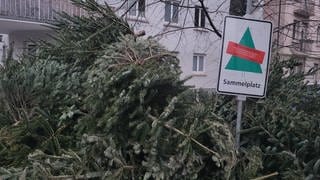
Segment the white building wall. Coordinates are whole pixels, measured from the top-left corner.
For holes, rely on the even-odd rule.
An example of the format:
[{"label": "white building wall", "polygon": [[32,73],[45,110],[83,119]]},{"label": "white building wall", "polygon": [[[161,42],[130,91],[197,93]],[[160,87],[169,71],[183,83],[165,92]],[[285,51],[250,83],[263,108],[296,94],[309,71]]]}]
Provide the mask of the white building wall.
[{"label": "white building wall", "polygon": [[[197,88],[215,88],[216,86],[219,65],[221,44],[221,39],[213,32],[209,30],[211,28],[207,17],[205,27],[208,29],[199,28],[194,27],[195,6],[200,4],[198,0],[182,1],[184,2],[179,9],[179,18],[178,23],[169,23],[164,21],[165,11],[165,3],[158,0],[147,0],[145,17],[132,17],[127,14],[124,17],[136,32],[143,30],[146,32],[145,38],[152,37],[157,40],[169,50],[177,53],[180,60],[180,65],[183,72],[182,78],[190,78],[186,84],[195,86]],[[224,16],[228,14],[230,1],[228,0],[206,0],[205,5],[216,28],[222,33],[223,21]],[[195,72],[192,70],[194,54],[204,55],[204,72]],[[101,3],[106,2],[108,3],[116,9],[122,5],[123,1],[105,0],[100,0]],[[124,5],[121,9],[116,12],[120,16],[127,11],[128,6]]]}]

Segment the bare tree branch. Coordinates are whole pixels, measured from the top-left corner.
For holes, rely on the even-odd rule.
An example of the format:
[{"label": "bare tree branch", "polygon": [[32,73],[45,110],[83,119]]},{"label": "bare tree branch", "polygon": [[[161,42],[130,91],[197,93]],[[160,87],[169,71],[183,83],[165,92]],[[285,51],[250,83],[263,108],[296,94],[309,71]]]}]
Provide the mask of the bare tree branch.
[{"label": "bare tree branch", "polygon": [[204,12],[209,22],[211,27],[212,27],[213,31],[217,36],[221,38],[222,36],[221,34],[217,29],[213,23],[205,6],[203,0],[199,0],[199,1]]}]

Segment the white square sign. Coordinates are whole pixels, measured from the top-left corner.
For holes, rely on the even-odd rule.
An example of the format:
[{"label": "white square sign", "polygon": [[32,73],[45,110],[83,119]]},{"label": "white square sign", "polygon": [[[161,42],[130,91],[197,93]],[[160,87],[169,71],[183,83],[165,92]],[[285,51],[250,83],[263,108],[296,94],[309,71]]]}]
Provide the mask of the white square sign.
[{"label": "white square sign", "polygon": [[266,93],[268,72],[269,66],[270,51],[271,46],[272,24],[271,22],[252,19],[247,19],[239,17],[234,17],[229,16],[225,17],[223,39],[222,48],[217,87],[218,93],[237,95],[241,95],[260,98],[264,97]]}]

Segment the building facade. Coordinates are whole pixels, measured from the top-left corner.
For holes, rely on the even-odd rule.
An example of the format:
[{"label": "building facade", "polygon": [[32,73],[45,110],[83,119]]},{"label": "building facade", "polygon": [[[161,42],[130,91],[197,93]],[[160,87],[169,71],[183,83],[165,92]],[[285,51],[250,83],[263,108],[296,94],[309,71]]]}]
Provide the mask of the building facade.
[{"label": "building facade", "polygon": [[[191,85],[197,88],[204,88],[215,89],[216,85],[220,58],[221,40],[220,34],[222,34],[224,16],[229,14],[230,0],[204,0],[203,4],[198,0],[181,1],[179,0],[96,0],[98,3],[103,4],[107,3],[115,12],[120,17],[128,21],[133,30],[137,32],[142,30],[146,32],[145,38],[151,37],[157,40],[170,51],[176,54],[180,60],[180,65],[183,73],[181,78],[189,78],[186,85]],[[34,51],[34,45],[33,41],[48,39],[48,35],[53,33],[47,23],[53,21],[56,16],[56,12],[66,12],[70,14],[79,15],[83,13],[79,8],[74,6],[69,0],[0,0],[0,32],[4,38],[2,51],[4,52],[9,45],[13,46],[15,57],[18,58],[23,53],[28,53]],[[262,11],[249,7],[250,11],[251,17],[262,17]],[[238,9],[236,7],[233,14],[237,15],[238,11],[244,13]],[[232,2],[238,0],[231,0]],[[243,0],[240,2],[245,3]]]},{"label": "building facade", "polygon": [[57,13],[61,12],[65,12],[69,14],[79,15],[84,12],[79,8],[75,6],[68,0],[0,0],[0,32],[2,39],[0,37],[1,42],[0,47],[1,58],[10,46],[14,49],[15,58],[19,58],[22,53],[27,53],[31,52],[35,50],[34,42],[38,40],[43,40],[48,39],[48,35],[54,32],[50,28],[48,23],[54,21],[57,16]]},{"label": "building facade", "polygon": [[[176,53],[180,61],[180,65],[183,72],[182,78],[190,78],[185,84],[191,85],[197,88],[216,89],[221,51],[221,46],[222,38],[212,30],[216,28],[222,36],[224,17],[229,14],[238,15],[242,15],[245,10],[239,11],[239,9],[230,10],[230,5],[240,0],[205,0],[202,6],[199,0],[182,1],[174,0],[129,0],[125,1],[111,0],[100,0],[101,3],[106,2],[115,9],[117,14],[124,17],[129,23],[135,31],[146,30],[146,37],[152,37],[156,39],[170,51]],[[263,12],[261,8],[253,8],[256,0],[250,1],[247,5],[247,1],[241,0],[242,7],[246,6],[251,11],[247,13],[249,17],[254,18],[262,19]],[[205,15],[208,13],[209,18]],[[212,27],[212,23],[215,27]],[[206,12],[204,11],[205,6]],[[235,13],[230,12],[235,11]]]},{"label": "building facade", "polygon": [[[180,65],[183,73],[181,78],[190,78],[186,83],[197,88],[206,88],[215,89],[220,56],[221,37],[213,32],[210,22],[201,4],[198,0],[182,1],[138,0],[139,1],[131,0],[124,1],[112,0],[100,0],[100,4],[106,2],[115,9],[117,14],[127,20],[133,29],[137,32],[142,30],[146,32],[145,38],[151,37],[157,40],[169,50],[177,55],[180,60]],[[229,10],[229,1],[221,0],[205,0],[204,5],[216,29],[222,34],[223,23],[223,19]]]},{"label": "building facade", "polygon": [[[308,72],[313,69],[318,69],[320,64],[320,1],[308,0],[279,0],[264,4],[264,18],[273,22],[275,29],[274,28],[273,39],[275,52],[279,54],[282,59],[286,59],[295,58],[300,64],[294,68],[294,72]],[[306,76],[305,81],[310,84],[320,83],[320,75],[318,71],[316,74]]]}]

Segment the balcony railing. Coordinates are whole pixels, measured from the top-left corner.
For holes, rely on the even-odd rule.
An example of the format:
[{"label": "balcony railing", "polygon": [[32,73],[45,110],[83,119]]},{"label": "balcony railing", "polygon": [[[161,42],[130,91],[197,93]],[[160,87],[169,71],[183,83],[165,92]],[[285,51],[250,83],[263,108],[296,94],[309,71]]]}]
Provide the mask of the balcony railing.
[{"label": "balcony railing", "polygon": [[57,12],[65,12],[71,15],[77,15],[77,16],[81,15],[85,12],[78,7],[74,5],[68,0],[0,0],[0,17],[3,18],[34,21],[41,22],[52,22],[57,16]]},{"label": "balcony railing", "polygon": [[293,48],[297,51],[304,52],[308,52],[312,51],[312,47],[314,43],[312,40],[305,39],[302,39],[298,40],[294,40],[292,43]]}]

